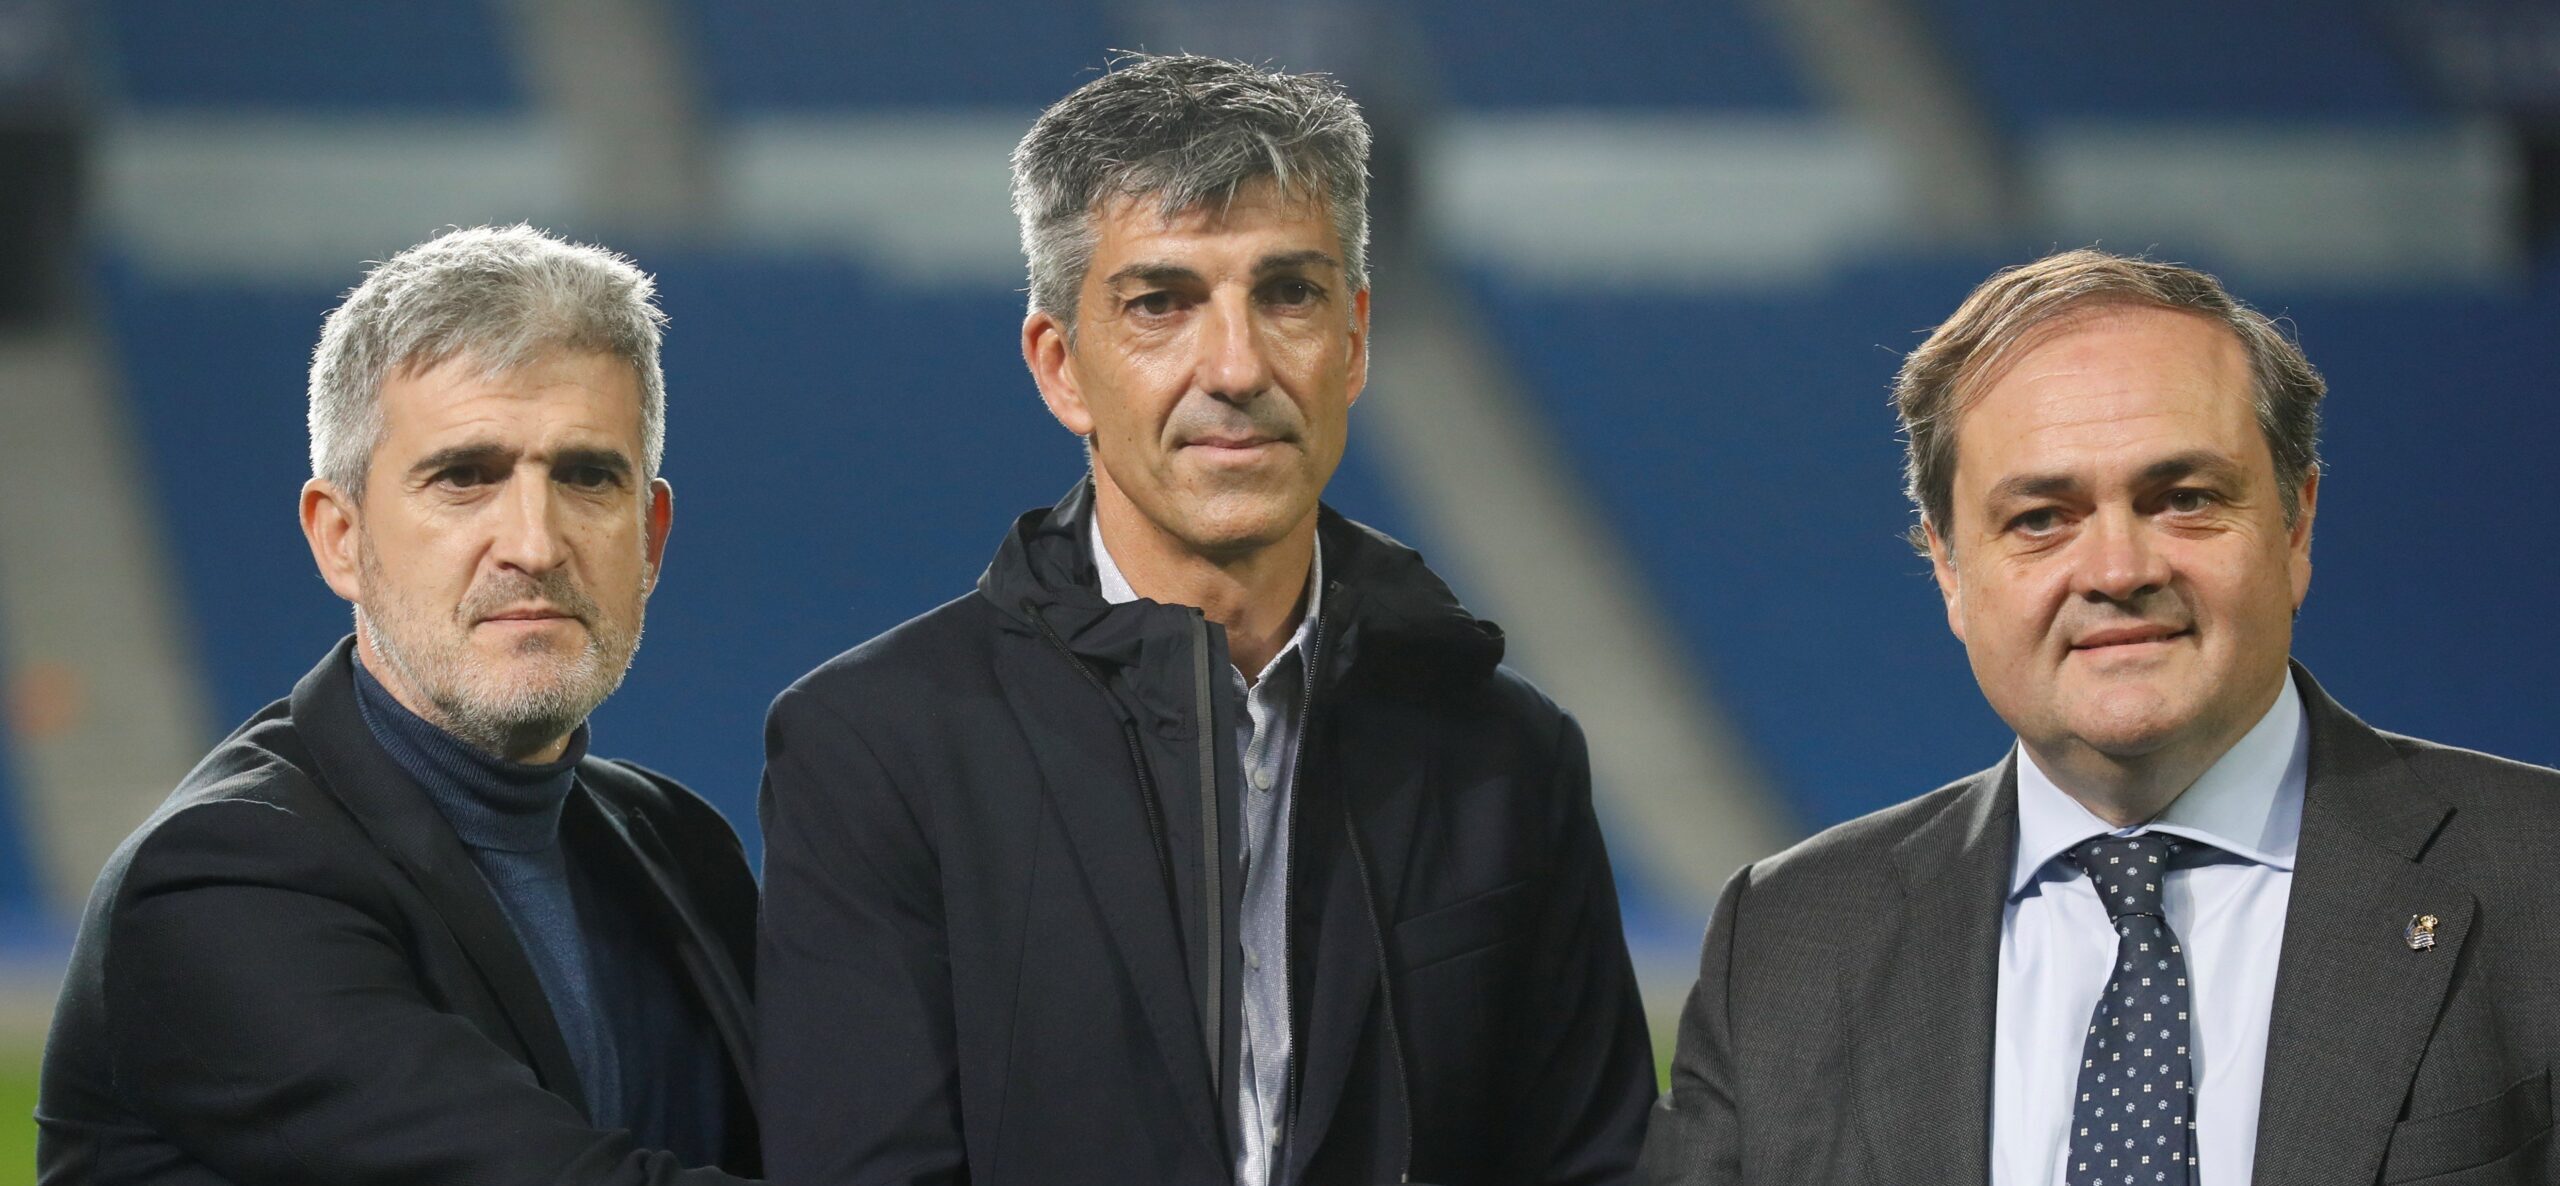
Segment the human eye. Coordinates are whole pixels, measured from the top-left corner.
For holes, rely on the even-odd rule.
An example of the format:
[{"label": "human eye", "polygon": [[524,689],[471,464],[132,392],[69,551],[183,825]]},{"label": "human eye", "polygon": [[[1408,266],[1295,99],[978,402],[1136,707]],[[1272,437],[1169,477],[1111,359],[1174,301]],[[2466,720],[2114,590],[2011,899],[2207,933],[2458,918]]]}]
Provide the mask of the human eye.
[{"label": "human eye", "polygon": [[1180,298],[1171,291],[1159,289],[1136,294],[1125,301],[1123,307],[1126,312],[1142,318],[1159,318],[1171,315],[1180,307]]},{"label": "human eye", "polygon": [[619,485],[619,474],[613,469],[604,465],[582,464],[565,467],[557,476],[565,484],[584,490],[603,490]]},{"label": "human eye", "polygon": [[2213,491],[2191,487],[2181,487],[2170,491],[2163,497],[2162,504],[2170,512],[2178,514],[2195,514],[2210,509],[2222,500]]},{"label": "human eye", "polygon": [[445,466],[433,472],[429,478],[430,485],[447,490],[460,491],[486,485],[494,480],[493,475],[483,466],[459,463]]},{"label": "human eye", "polygon": [[1277,307],[1298,308],[1320,303],[1325,295],[1324,289],[1316,283],[1304,278],[1291,277],[1276,280],[1265,286],[1264,299],[1266,303]]},{"label": "human eye", "polygon": [[2041,538],[2053,534],[2063,526],[2063,517],[2060,509],[2051,505],[2029,509],[2012,516],[2005,525],[2005,531],[2028,538]]}]

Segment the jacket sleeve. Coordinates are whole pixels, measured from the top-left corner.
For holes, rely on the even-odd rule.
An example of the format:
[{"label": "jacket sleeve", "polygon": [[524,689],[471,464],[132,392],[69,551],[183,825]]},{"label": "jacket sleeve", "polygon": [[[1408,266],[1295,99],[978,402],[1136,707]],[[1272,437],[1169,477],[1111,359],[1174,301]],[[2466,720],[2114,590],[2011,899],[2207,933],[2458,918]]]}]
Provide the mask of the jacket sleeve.
[{"label": "jacket sleeve", "polygon": [[855,728],[801,689],[778,698],[767,725],[767,763],[759,813],[766,846],[766,897],[758,941],[761,1092],[768,1174],[796,1186],[957,1183],[965,1180],[951,992],[937,866],[928,831]]},{"label": "jacket sleeve", "polygon": [[407,956],[408,940],[370,865],[360,870],[343,859],[348,843],[279,806],[243,799],[197,804],[162,821],[135,852],[112,907],[102,987],[115,1079],[129,1107],[226,1180],[294,1186],[472,1183],[476,1186],[718,1186],[745,1181],[714,1170],[684,1168],[668,1153],[637,1149],[627,1133],[599,1130],[471,1022],[429,1000]]},{"label": "jacket sleeve", "polygon": [[1668,1090],[1654,1110],[1637,1179],[1648,1186],[1740,1186],[1740,1126],[1733,1071],[1734,1044],[1729,1007],[1733,940],[1751,869],[1737,871],[1721,891],[1703,943],[1699,976],[1683,1009]]},{"label": "jacket sleeve", "polygon": [[1625,1182],[1632,1171],[1657,1085],[1644,1012],[1624,938],[1613,876],[1592,806],[1588,754],[1582,731],[1569,715],[1563,718],[1552,788],[1560,821],[1558,854],[1539,908],[1537,974],[1528,981],[1538,999],[1526,1013],[1532,1042],[1519,1054],[1532,1076],[1514,1130],[1528,1138],[1523,1165],[1544,1167],[1529,1180],[1556,1186],[1595,1186]]}]

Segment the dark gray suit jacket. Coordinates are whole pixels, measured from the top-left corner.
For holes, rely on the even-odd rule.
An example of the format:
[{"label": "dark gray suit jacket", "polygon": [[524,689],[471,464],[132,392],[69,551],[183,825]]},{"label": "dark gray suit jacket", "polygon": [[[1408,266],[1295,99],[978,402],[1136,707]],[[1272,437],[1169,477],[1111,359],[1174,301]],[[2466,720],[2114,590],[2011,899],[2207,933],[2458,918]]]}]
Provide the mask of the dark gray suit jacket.
[{"label": "dark gray suit jacket", "polygon": [[[2417,1182],[2438,1186],[2560,1182],[2551,1153],[2551,1068],[2560,1049],[2560,772],[2375,731],[2334,702],[2297,666],[2311,733],[2307,793],[2271,1018],[2256,1155],[2256,1186]],[[1638,1180],[1686,1186],[1785,1183],[1892,1186],[1987,1182],[1994,1017],[2001,918],[2018,826],[2012,761],[1826,833],[1736,874],[1719,900],[1681,1024],[1670,1090],[1654,1111]],[[2433,949],[2412,950],[2407,935],[2412,915],[2437,916]]]}]

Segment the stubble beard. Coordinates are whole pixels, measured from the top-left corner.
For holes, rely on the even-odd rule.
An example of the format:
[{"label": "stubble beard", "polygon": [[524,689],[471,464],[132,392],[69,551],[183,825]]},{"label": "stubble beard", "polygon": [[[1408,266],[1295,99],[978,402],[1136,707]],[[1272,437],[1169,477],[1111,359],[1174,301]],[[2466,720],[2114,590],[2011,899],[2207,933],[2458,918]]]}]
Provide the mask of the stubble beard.
[{"label": "stubble beard", "polygon": [[[450,617],[451,633],[429,625],[434,615],[402,600],[383,582],[379,559],[368,540],[359,547],[359,565],[370,606],[359,605],[354,617],[366,641],[393,669],[403,685],[425,700],[423,716],[473,749],[506,760],[520,760],[574,731],[623,682],[641,639],[643,607],[635,606],[628,631],[615,629],[563,569],[538,578],[524,576],[476,583]],[[468,642],[471,623],[483,610],[536,598],[574,614],[584,625],[585,642],[574,655],[549,657],[537,674],[512,683],[475,662]],[[550,649],[542,639],[528,637],[517,644],[518,655],[537,655]]]}]

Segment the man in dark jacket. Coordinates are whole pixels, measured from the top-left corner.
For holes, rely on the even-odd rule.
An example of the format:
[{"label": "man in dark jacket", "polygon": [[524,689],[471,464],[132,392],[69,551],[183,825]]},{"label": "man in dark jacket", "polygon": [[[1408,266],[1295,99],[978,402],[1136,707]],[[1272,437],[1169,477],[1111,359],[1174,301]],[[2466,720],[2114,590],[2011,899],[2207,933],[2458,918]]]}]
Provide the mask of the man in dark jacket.
[{"label": "man in dark jacket", "polygon": [[46,1186],[450,1184],[454,1186],[717,1186],[757,1172],[748,984],[756,891],[735,835],[710,807],[662,775],[588,755],[586,717],[626,672],[671,524],[671,489],[659,478],[664,400],[651,281],[622,258],[519,227],[455,231],[380,264],[328,319],[311,373],[312,460],[301,520],[324,579],[354,605],[357,629],[292,690],[227,737],[109,862],[86,911],[47,1049],[37,1118],[39,1177]]},{"label": "man in dark jacket", "polygon": [[1087,443],[1093,472],[1058,505],[1020,518],[975,591],[827,663],[777,699],[767,733],[767,917],[760,944],[768,1161],[781,1182],[1030,1184],[1599,1183],[1630,1173],[1654,1081],[1578,726],[1500,661],[1500,631],[1468,614],[1414,552],[1319,506],[1366,371],[1365,124],[1333,84],[1202,58],[1133,58],[1049,109],[1015,154],[1016,194],[1033,280],[1022,350],[1051,412]]}]

